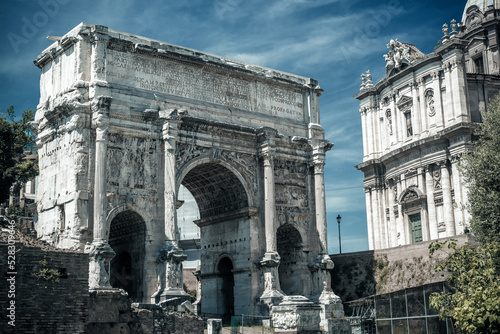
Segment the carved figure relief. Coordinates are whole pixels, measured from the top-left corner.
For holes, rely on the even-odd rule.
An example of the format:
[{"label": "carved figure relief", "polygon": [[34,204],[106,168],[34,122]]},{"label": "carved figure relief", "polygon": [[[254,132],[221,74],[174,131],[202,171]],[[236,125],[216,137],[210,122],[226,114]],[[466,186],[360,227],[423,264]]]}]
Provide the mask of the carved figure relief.
[{"label": "carved figure relief", "polygon": [[393,135],[392,118],[391,111],[390,109],[387,109],[386,114],[387,124],[390,136],[391,135]]},{"label": "carved figure relief", "polygon": [[427,89],[425,92],[425,99],[428,110],[428,113],[430,117],[434,116],[436,112],[435,113],[434,98],[434,93],[433,89]]},{"label": "carved figure relief", "polygon": [[181,263],[171,260],[168,264],[167,275],[168,287],[173,288],[181,288],[182,286],[181,277],[182,279],[181,270]]},{"label": "carved figure relief", "polygon": [[273,323],[276,328],[284,329],[285,330],[292,329],[296,328],[299,324],[300,318],[298,314],[296,312],[292,311],[293,312],[279,313],[273,313]]},{"label": "carved figure relief", "polygon": [[264,272],[265,278],[265,291],[269,291],[273,289],[274,288],[275,278],[274,273],[272,272],[266,272],[265,274]]},{"label": "carved figure relief", "polygon": [[142,189],[147,188],[155,188],[158,179],[157,170],[158,172],[156,155],[150,153],[150,151],[156,152],[158,149],[156,140],[140,138],[127,137],[123,135],[115,134],[110,134],[108,148],[108,166],[107,173],[108,183],[113,186],[118,186]]}]

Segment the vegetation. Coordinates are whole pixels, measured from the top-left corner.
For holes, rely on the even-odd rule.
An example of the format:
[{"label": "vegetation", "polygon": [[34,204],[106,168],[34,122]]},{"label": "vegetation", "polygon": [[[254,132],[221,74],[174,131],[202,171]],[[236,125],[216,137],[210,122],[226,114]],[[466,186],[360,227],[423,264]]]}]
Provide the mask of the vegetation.
[{"label": "vegetation", "polygon": [[483,119],[483,123],[474,134],[478,136],[472,155],[464,156],[461,160],[462,172],[469,191],[469,209],[472,217],[471,222],[471,229],[476,238],[482,242],[500,242],[500,126],[500,96],[498,96],[490,102],[488,111],[482,113]]},{"label": "vegetation", "polygon": [[452,274],[447,280],[449,287],[449,291],[440,293],[433,293],[430,297],[430,306],[439,310],[439,316],[443,320],[451,317],[455,321],[455,325],[465,334],[493,333],[500,333],[500,242],[484,244],[474,247],[468,244],[458,248],[454,239],[443,242],[435,241],[430,246],[431,254],[439,250],[452,251],[446,260],[436,267],[436,271],[448,271]]},{"label": "vegetation", "polygon": [[197,293],[196,289],[191,290],[190,288],[189,290],[185,283],[183,283],[183,289],[190,297],[190,302],[193,303],[196,301],[197,297]]},{"label": "vegetation", "polygon": [[38,174],[38,166],[36,162],[30,161],[22,161],[22,154],[25,147],[34,143],[35,137],[29,128],[29,122],[33,121],[35,113],[30,109],[24,111],[19,121],[15,121],[15,114],[14,107],[10,106],[7,110],[7,114],[0,117],[0,203],[6,201],[9,197],[11,186],[16,182],[24,183],[31,178]]},{"label": "vegetation", "polygon": [[37,278],[38,280],[41,279],[48,281],[58,283],[56,282],[60,282],[60,278],[63,276],[59,270],[50,268],[47,268],[47,262],[45,258],[43,259],[45,260],[40,261],[42,268],[37,271],[38,272],[32,273],[32,276]]}]

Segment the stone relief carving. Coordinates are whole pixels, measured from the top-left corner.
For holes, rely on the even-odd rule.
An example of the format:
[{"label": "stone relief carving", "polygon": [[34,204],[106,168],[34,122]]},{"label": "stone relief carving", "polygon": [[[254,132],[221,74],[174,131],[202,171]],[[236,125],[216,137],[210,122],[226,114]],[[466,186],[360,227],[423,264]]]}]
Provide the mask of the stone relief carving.
[{"label": "stone relief carving", "polygon": [[182,284],[181,280],[182,280],[181,270],[182,264],[178,262],[174,261],[172,261],[168,263],[167,268],[167,281],[168,287],[173,288],[182,288]]},{"label": "stone relief carving", "polygon": [[107,177],[109,185],[142,189],[147,188],[154,188],[158,181],[158,162],[156,156],[150,152],[158,152],[158,141],[153,139],[135,138],[117,134],[110,134],[108,148],[108,162]]},{"label": "stone relief carving", "polygon": [[433,89],[427,89],[425,92],[425,99],[427,106],[429,110],[428,113],[430,117],[434,116],[436,112],[435,113],[434,98],[434,93]]},{"label": "stone relief carving", "polygon": [[275,284],[276,276],[275,278],[275,273],[271,271],[264,273],[265,285],[265,291],[270,291],[274,288]]},{"label": "stone relief carving", "polygon": [[389,109],[386,110],[387,127],[388,125],[389,134],[392,135],[393,135],[393,131],[392,120],[391,110]]},{"label": "stone relief carving", "polygon": [[408,191],[404,196],[402,200],[402,202],[406,202],[418,199],[418,194],[414,191]]},{"label": "stone relief carving", "polygon": [[467,30],[469,30],[475,28],[480,25],[482,21],[484,16],[483,15],[477,6],[472,6],[467,9],[467,17],[465,21],[465,25]]},{"label": "stone relief carving", "polygon": [[273,318],[272,316],[273,324],[276,328],[285,329],[283,330],[296,329],[299,324],[300,320],[300,316],[295,312],[288,312],[284,313],[273,313]]},{"label": "stone relief carving", "polygon": [[433,172],[434,188],[434,189],[438,190],[442,189],[441,182],[441,172],[440,170],[436,170]]}]

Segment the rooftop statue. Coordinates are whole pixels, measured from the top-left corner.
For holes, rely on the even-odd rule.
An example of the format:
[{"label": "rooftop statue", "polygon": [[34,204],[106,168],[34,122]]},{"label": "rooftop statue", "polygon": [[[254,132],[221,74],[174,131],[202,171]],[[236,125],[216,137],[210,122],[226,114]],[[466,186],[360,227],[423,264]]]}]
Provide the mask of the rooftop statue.
[{"label": "rooftop statue", "polygon": [[387,44],[387,48],[389,48],[388,54],[384,55],[386,62],[386,75],[392,74],[391,73],[394,68],[397,71],[401,70],[404,64],[410,65],[416,60],[421,58],[425,55],[419,51],[416,47],[410,44],[406,43],[399,42],[398,39],[394,39]]}]

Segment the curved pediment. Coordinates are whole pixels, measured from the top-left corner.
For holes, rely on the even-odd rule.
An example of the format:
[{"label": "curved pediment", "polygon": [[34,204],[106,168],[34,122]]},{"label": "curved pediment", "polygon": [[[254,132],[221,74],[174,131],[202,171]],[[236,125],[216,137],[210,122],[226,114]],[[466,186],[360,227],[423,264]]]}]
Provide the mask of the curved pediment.
[{"label": "curved pediment", "polygon": [[415,186],[410,186],[410,187],[406,189],[400,194],[398,202],[402,204],[424,199],[426,198],[425,194],[419,189]]},{"label": "curved pediment", "polygon": [[411,108],[413,104],[413,99],[410,97],[406,96],[402,96],[398,101],[396,104],[399,110],[404,112]]}]

